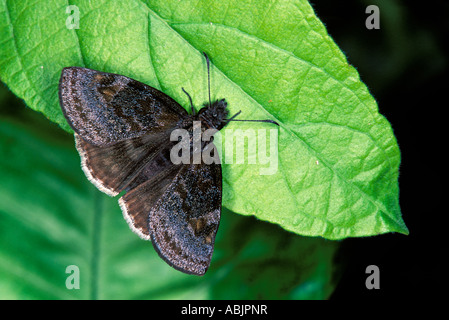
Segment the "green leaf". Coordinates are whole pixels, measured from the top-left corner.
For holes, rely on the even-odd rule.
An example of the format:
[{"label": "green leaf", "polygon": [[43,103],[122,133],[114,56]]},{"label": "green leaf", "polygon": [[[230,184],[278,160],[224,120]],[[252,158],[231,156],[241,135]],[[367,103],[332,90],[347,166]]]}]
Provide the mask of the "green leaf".
[{"label": "green leaf", "polygon": [[[254,299],[258,298],[275,299],[323,299],[329,296],[335,286],[333,258],[339,243],[315,238],[305,238],[286,232],[277,226],[224,211],[211,267],[204,277],[186,275],[169,267],[155,252],[150,242],[142,240],[130,230],[121,213],[117,201],[97,191],[86,179],[79,166],[79,156],[73,148],[73,137],[58,130],[34,115],[22,114],[20,122],[10,116],[6,117],[0,110],[0,199],[0,299]],[[66,267],[76,265],[80,273],[80,289],[66,289],[66,281],[71,274],[66,272]]]},{"label": "green leaf", "polygon": [[[211,77],[213,98],[226,98],[231,114],[242,111],[241,119],[275,119],[279,124],[278,171],[272,175],[260,175],[260,169],[267,165],[224,164],[224,206],[240,214],[253,215],[301,235],[320,236],[332,239],[373,235],[388,232],[408,233],[400,212],[398,197],[398,172],[400,153],[390,125],[378,111],[377,104],[353,67],[349,64],[307,2],[303,0],[244,0],[128,1],[124,2],[76,0],[81,15],[79,29],[70,30],[65,27],[67,2],[58,0],[29,2],[0,0],[0,76],[7,85],[32,108],[41,112],[65,129],[70,131],[58,104],[58,81],[61,69],[67,66],[82,66],[126,75],[160,89],[185,106],[189,105],[187,97],[180,91],[183,86],[192,96],[196,106],[207,101],[207,75],[201,51],[207,52],[213,61]],[[229,129],[272,129],[273,125],[237,122],[229,125]]]}]

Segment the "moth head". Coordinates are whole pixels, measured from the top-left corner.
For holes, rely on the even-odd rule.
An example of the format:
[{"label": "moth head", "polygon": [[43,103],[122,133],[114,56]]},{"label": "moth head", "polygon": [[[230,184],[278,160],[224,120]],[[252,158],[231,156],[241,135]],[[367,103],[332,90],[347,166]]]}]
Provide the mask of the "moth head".
[{"label": "moth head", "polygon": [[213,128],[219,130],[225,126],[226,122],[229,112],[227,109],[227,103],[224,98],[216,101],[210,105],[206,104],[198,113],[199,118],[204,126],[209,128]]}]

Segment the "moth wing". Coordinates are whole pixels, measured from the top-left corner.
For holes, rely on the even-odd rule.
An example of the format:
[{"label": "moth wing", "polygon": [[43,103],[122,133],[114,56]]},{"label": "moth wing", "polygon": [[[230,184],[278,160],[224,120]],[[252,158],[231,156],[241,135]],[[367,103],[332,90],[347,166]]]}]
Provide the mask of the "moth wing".
[{"label": "moth wing", "polygon": [[142,212],[147,218],[147,228],[145,232],[146,238],[150,238],[156,251],[167,263],[176,269],[189,274],[203,275],[209,267],[214,247],[215,236],[220,222],[222,190],[221,164],[193,164],[191,165],[182,165],[180,170],[173,176],[168,176],[172,183],[167,183],[162,194],[157,198],[151,195],[155,191],[153,183],[149,181],[128,192],[120,200],[121,207],[126,211],[128,216],[140,216],[141,226],[142,228]]},{"label": "moth wing", "polygon": [[158,90],[133,79],[117,74],[109,73],[78,67],[69,67],[62,70],[59,86],[59,97],[62,110],[68,122],[75,132],[85,141],[96,146],[103,146],[112,144],[123,140],[130,139],[140,136],[156,128],[167,127],[174,127],[181,118],[187,115],[186,111],[173,99]]},{"label": "moth wing", "polygon": [[168,132],[159,128],[155,128],[152,133],[148,133],[142,136],[120,141],[112,145],[98,146],[88,143],[77,134],[75,133],[76,146],[81,158],[81,166],[88,179],[101,191],[111,196],[115,196],[129,186],[145,167],[155,159],[163,152],[167,152],[170,143]]},{"label": "moth wing", "polygon": [[119,199],[119,203],[124,217],[133,232],[139,235],[142,239],[151,240],[148,223],[149,217],[149,213],[166,191],[172,183],[179,171],[183,169],[184,165],[165,165],[159,160],[165,157],[160,157],[146,166],[128,189],[126,194]]}]

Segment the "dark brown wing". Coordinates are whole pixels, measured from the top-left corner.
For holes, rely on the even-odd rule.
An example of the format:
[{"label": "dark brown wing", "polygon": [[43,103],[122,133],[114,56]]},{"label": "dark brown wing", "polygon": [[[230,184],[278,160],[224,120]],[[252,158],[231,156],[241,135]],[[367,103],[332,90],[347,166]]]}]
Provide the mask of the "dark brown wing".
[{"label": "dark brown wing", "polygon": [[101,191],[111,196],[115,196],[129,186],[140,174],[143,169],[151,163],[170,147],[169,135],[163,131],[155,129],[153,133],[147,133],[142,136],[129,139],[118,142],[112,145],[100,146],[93,145],[80,138],[76,133],[75,136],[76,146],[81,158],[81,166],[88,179]]},{"label": "dark brown wing", "polygon": [[154,248],[165,261],[174,268],[189,274],[203,275],[209,267],[213,251],[215,238],[220,219],[221,209],[222,185],[221,164],[215,164],[193,164],[191,165],[182,165],[179,171],[166,171],[166,175],[162,177],[151,179],[130,191],[120,199],[120,203],[127,219],[140,232],[143,238],[151,238]]},{"label": "dark brown wing", "polygon": [[222,187],[221,164],[175,165],[168,159],[173,142],[168,141],[172,129],[183,127],[190,122],[186,111],[171,98],[159,91],[135,80],[120,75],[101,72],[83,68],[72,67],[63,69],[61,77],[59,91],[61,105],[64,115],[76,133],[77,148],[81,156],[83,168],[88,178],[101,190],[111,195],[115,195],[124,190],[128,191],[119,201],[125,218],[133,230],[145,239],[151,239],[156,250],[162,258],[175,268],[187,273],[201,275],[205,273],[210,264],[216,234],[220,220]]},{"label": "dark brown wing", "polygon": [[62,110],[68,122],[76,133],[84,140],[89,143],[98,146],[110,145],[120,141],[141,136],[147,132],[157,128],[173,128],[180,119],[187,115],[186,111],[175,101],[168,96],[154,88],[132,79],[121,75],[96,71],[91,69],[76,67],[69,67],[62,70],[59,86],[59,94]]},{"label": "dark brown wing", "polygon": [[148,225],[149,212],[152,206],[159,200],[178,173],[182,169],[184,165],[176,165],[171,162],[170,157],[170,149],[175,142],[170,142],[165,149],[161,152],[149,163],[144,167],[130,184],[126,188],[127,194],[119,199],[119,203],[125,219],[128,223],[131,229],[142,238],[146,240],[150,240]]},{"label": "dark brown wing", "polygon": [[125,76],[97,71],[85,68],[70,67],[63,69],[60,81],[59,92],[61,106],[66,119],[75,131],[76,145],[81,157],[83,170],[90,181],[102,191],[112,196],[116,195],[127,187],[147,164],[149,163],[168,147],[170,133],[188,113],[175,101],[160,91]]}]

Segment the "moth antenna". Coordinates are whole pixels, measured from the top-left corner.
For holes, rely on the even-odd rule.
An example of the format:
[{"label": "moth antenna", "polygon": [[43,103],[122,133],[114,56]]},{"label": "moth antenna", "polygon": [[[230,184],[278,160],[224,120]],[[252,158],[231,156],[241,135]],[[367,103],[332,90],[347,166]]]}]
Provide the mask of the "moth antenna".
[{"label": "moth antenna", "polygon": [[241,110],[235,114],[229,119],[228,119],[224,121],[231,122],[229,121],[234,121],[234,117],[235,119],[241,112]]},{"label": "moth antenna", "polygon": [[209,106],[211,106],[211,98],[210,81],[210,61],[206,53],[204,51],[203,54],[205,56],[207,65],[208,82],[208,90],[209,102]]},{"label": "moth antenna", "polygon": [[233,121],[248,122],[262,122],[276,124],[278,127],[279,125],[276,121],[270,120],[244,120],[234,119],[242,112],[240,111],[239,111],[229,119],[225,120],[227,122]]},{"label": "moth antenna", "polygon": [[271,123],[276,125],[279,126],[279,124],[275,121],[267,119],[268,120],[230,120],[233,121],[248,122],[260,122]]},{"label": "moth antenna", "polygon": [[188,97],[190,102],[191,110],[192,114],[195,115],[196,113],[195,108],[194,108],[191,96],[187,93],[183,87],[182,86],[182,90]]}]

